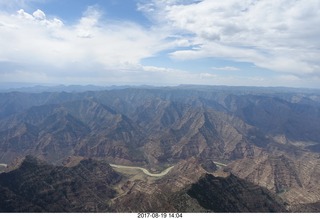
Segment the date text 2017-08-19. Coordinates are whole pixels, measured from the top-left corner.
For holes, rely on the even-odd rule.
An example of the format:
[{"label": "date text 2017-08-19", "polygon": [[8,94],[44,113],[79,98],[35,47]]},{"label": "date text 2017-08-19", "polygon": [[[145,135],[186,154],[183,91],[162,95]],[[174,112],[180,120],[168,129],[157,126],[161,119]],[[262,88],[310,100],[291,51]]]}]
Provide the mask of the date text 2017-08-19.
[{"label": "date text 2017-08-19", "polygon": [[163,218],[183,218],[183,214],[181,213],[138,213],[137,216],[137,218],[160,218],[158,219]]}]

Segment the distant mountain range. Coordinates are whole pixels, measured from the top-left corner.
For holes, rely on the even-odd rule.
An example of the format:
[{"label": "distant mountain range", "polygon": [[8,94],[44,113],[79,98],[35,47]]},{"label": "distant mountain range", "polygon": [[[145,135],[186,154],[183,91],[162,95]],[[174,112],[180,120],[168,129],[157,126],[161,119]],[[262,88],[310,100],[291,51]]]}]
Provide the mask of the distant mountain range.
[{"label": "distant mountain range", "polygon": [[[108,89],[93,87],[57,87],[50,91],[42,87],[29,90],[7,91],[0,93],[0,163],[8,166],[2,165],[0,171],[8,172],[0,174],[0,188],[6,195],[0,198],[0,211],[33,211],[76,212],[82,210],[88,212],[168,211],[229,212],[267,212],[304,211],[319,211],[320,189],[318,183],[320,179],[320,90],[281,88],[266,88],[182,85],[177,87],[115,87]],[[149,178],[140,179],[130,174],[114,172],[108,163],[144,167],[157,172],[168,166],[175,166],[166,176],[156,180]],[[107,181],[114,182],[99,187],[94,174],[83,180],[76,176],[83,166],[83,162],[100,166],[104,165]],[[88,196],[88,189],[85,185],[89,182],[93,197],[106,190],[100,198],[108,204],[103,207],[79,201]],[[37,183],[40,179],[46,179],[56,171],[67,176],[55,178],[49,183],[45,180],[46,186]],[[78,188],[60,182],[62,177],[81,184]],[[20,184],[28,179],[29,187],[20,191]],[[20,178],[19,183],[10,185],[6,182]],[[140,187],[150,188],[154,193],[139,189]],[[67,192],[62,200],[59,195],[62,190]],[[133,204],[131,200],[142,200],[142,196],[145,201]],[[165,200],[178,200],[169,205]],[[35,188],[34,197],[29,197],[33,192],[29,188]],[[197,172],[190,174],[186,172],[191,169]],[[59,206],[53,203],[57,201],[64,203]],[[21,205],[32,207],[22,209]],[[6,200],[11,200],[10,204],[6,205]],[[80,169],[73,173],[74,167]],[[44,188],[49,186],[53,191]],[[62,186],[55,187],[56,183]],[[39,170],[39,174],[33,175]]]},{"label": "distant mountain range", "polygon": [[121,85],[104,86],[90,85],[40,85],[24,83],[13,83],[9,84],[0,82],[0,92],[4,93],[11,92],[23,92],[32,93],[53,92],[79,92],[92,91],[113,90],[123,89],[130,88],[138,87],[141,88],[146,88],[151,87],[153,86],[143,85],[145,86]]}]

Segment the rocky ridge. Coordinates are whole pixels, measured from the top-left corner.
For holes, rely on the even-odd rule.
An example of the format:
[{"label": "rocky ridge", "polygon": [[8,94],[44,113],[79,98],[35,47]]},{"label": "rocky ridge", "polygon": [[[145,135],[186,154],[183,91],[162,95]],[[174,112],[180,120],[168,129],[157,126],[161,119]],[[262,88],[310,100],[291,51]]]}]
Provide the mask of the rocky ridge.
[{"label": "rocky ridge", "polygon": [[[228,212],[232,211],[239,212],[285,212],[284,204],[277,198],[265,189],[242,180],[234,176],[219,177],[209,174],[202,168],[195,157],[188,160],[179,162],[169,173],[162,177],[152,177],[135,173],[116,173],[106,162],[89,159],[80,160],[78,164],[71,167],[54,166],[32,157],[28,156],[21,164],[19,168],[8,173],[0,173],[0,212]],[[213,199],[220,206],[210,205],[206,203],[212,203]],[[203,198],[203,195],[209,195],[210,198]]]},{"label": "rocky ridge", "polygon": [[[66,161],[76,156],[80,161],[89,158],[125,165],[139,166],[159,171],[166,166],[176,165],[166,177],[155,181],[142,179],[129,182],[120,191],[130,192],[135,195],[111,198],[112,203],[126,203],[129,207],[133,196],[138,200],[146,199],[148,204],[141,206],[131,206],[130,211],[137,210],[145,211],[162,206],[161,200],[177,200],[183,196],[182,203],[200,211],[210,211],[215,209],[205,208],[187,194],[186,189],[205,175],[221,171],[222,166],[216,166],[214,162],[229,164],[224,170],[232,172],[232,181],[242,180],[267,189],[288,204],[288,209],[299,211],[304,207],[314,212],[320,199],[319,188],[319,165],[320,99],[319,92],[306,90],[209,87],[180,86],[175,88],[129,88],[116,90],[67,93],[68,92],[25,93],[13,92],[0,94],[0,163],[8,164],[8,168],[1,167],[0,171],[14,170],[25,156],[32,155],[53,164],[69,164],[73,169],[76,165]],[[178,209],[183,210],[183,206],[177,206],[173,203],[163,209]],[[209,186],[218,179],[207,179]],[[149,194],[147,190],[154,191],[158,198]],[[162,193],[168,190],[172,196],[168,197]],[[14,194],[11,189],[5,191],[6,195]],[[198,174],[190,176],[185,170]],[[236,206],[243,210],[249,206]]]}]

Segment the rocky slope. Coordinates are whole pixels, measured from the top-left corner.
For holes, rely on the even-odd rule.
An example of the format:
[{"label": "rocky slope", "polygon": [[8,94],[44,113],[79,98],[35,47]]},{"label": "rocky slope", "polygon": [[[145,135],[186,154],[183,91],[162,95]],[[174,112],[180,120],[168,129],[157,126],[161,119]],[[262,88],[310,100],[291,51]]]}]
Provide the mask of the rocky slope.
[{"label": "rocky slope", "polygon": [[248,158],[237,161],[228,166],[232,172],[239,177],[266,188],[275,193],[276,193],[289,203],[293,205],[304,204],[311,204],[319,202],[320,194],[319,179],[320,173],[319,171],[320,159],[319,155],[315,155],[310,153],[304,153],[299,156],[292,157],[284,155],[274,156],[276,155],[265,154],[252,159]]},{"label": "rocky slope", "polygon": [[198,156],[204,159],[211,158],[228,161],[254,156],[261,153],[261,149],[275,150],[269,146],[274,143],[291,147],[278,146],[277,150],[290,150],[294,152],[296,148],[316,152],[320,141],[318,134],[320,130],[320,111],[319,94],[305,91],[296,90],[278,93],[271,90],[240,88],[206,87],[190,87],[183,86],[175,88],[126,89],[77,93],[21,93],[17,92],[1,93],[0,110],[0,162],[9,163],[16,157],[31,154],[42,157],[53,163],[58,163],[65,158],[71,155],[98,157],[108,157],[112,160],[121,160],[125,162],[142,163],[156,166],[160,163],[169,162],[173,163],[192,156]]},{"label": "rocky slope", "polygon": [[254,155],[260,149],[248,138],[249,132],[254,132],[255,128],[245,123],[238,118],[223,112],[216,111],[205,106],[194,106],[179,102],[162,100],[154,100],[148,105],[139,106],[133,111],[137,113],[127,115],[120,113],[121,109],[113,109],[91,98],[84,97],[82,100],[37,106],[32,107],[24,112],[13,114],[0,121],[0,162],[9,163],[18,156],[24,156],[30,154],[43,158],[53,163],[59,163],[68,156],[75,155],[90,157],[108,157],[112,160],[123,160],[123,162],[145,163],[156,166],[160,163],[174,163],[193,156],[197,156],[206,159],[213,158],[221,160],[232,160]]},{"label": "rocky slope", "polygon": [[216,177],[206,172],[195,157],[179,162],[165,177],[152,177],[145,175],[141,172],[117,173],[104,161],[89,160],[85,159],[80,161],[72,167],[53,166],[29,156],[24,160],[19,168],[8,173],[0,173],[0,212],[284,212],[285,208],[281,200],[277,198],[265,189],[231,175],[226,177]]},{"label": "rocky slope", "polygon": [[0,149],[2,162],[10,162],[16,157],[31,154],[45,159],[53,163],[58,163],[70,155],[101,156],[107,156],[123,158],[128,158],[128,153],[132,148],[137,147],[141,133],[140,129],[133,124],[128,118],[92,100],[84,100],[62,104],[46,105],[33,107],[23,113],[15,114],[1,121],[0,134],[1,144]]},{"label": "rocky slope", "polygon": [[0,203],[0,212],[108,212],[112,210],[108,205],[108,201],[116,195],[116,193],[112,186],[121,180],[121,176],[113,170],[108,164],[91,160],[83,160],[76,166],[71,168],[59,167],[55,167],[42,162],[32,157],[28,156],[17,170],[7,173],[0,174],[0,188],[1,192]]},{"label": "rocky slope", "polygon": [[[8,164],[8,168],[1,167],[0,171],[8,171],[16,168],[18,163],[27,155],[32,155],[46,161],[50,164],[68,164],[67,160],[76,157],[83,159],[92,158],[118,164],[146,167],[155,170],[160,170],[167,166],[175,165],[174,169],[164,178],[157,180],[129,180],[124,184],[115,185],[116,191],[125,194],[132,194],[112,198],[111,204],[126,203],[127,208],[119,207],[120,211],[150,211],[154,209],[166,209],[186,211],[191,209],[201,211],[218,210],[215,208],[203,207],[196,197],[191,198],[185,190],[205,174],[220,171],[223,166],[216,163],[228,164],[226,170],[233,172],[232,180],[227,178],[228,183],[236,182],[240,184],[244,180],[264,188],[282,198],[289,205],[288,209],[299,209],[303,205],[314,211],[320,201],[319,174],[320,91],[310,90],[275,88],[259,88],[188,86],[167,88],[131,88],[68,93],[64,92],[22,93],[18,92],[0,93],[0,164]],[[17,193],[7,187],[1,187],[6,195],[11,196],[16,200],[23,201]],[[27,200],[25,205],[43,211],[42,207]],[[169,200],[179,200],[179,196],[184,198],[179,201],[189,207],[178,206]],[[145,205],[141,207],[131,200],[147,200]],[[218,180],[222,184],[222,179],[206,179],[210,185]],[[251,184],[241,188],[251,190]],[[250,207],[236,205],[242,210]],[[164,191],[170,191],[170,196],[164,195]],[[167,201],[167,206],[163,206],[162,199]],[[239,195],[236,199],[247,198]],[[227,209],[227,205],[220,208]],[[262,196],[262,192],[256,194]]]},{"label": "rocky slope", "polygon": [[282,212],[286,212],[286,207],[281,199],[278,198],[266,189],[240,179],[233,175],[231,175],[225,178],[217,177],[207,174],[196,183],[191,186],[187,193],[193,198],[195,198],[199,203],[203,207],[214,212]]}]

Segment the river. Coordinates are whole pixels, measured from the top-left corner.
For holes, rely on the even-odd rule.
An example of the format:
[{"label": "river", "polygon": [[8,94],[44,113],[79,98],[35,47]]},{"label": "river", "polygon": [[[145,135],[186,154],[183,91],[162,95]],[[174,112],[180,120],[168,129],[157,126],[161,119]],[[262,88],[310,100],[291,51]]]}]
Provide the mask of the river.
[{"label": "river", "polygon": [[1,164],[0,162],[0,166],[5,167],[9,166],[6,164]]},{"label": "river", "polygon": [[[130,166],[118,165],[114,164],[110,164],[110,166],[114,168],[125,169],[133,169],[140,170],[145,174],[152,177],[160,177],[164,176],[169,173],[169,171],[175,166],[172,166],[164,170],[160,173],[150,173],[147,169],[140,167]],[[213,162],[217,165],[221,167],[222,166],[224,167],[228,165],[221,163],[217,162]]]},{"label": "river", "polygon": [[122,169],[135,169],[140,170],[145,174],[152,177],[160,177],[164,176],[169,173],[169,171],[175,166],[172,166],[164,170],[160,173],[156,174],[157,173],[151,173],[146,169],[141,167],[127,166],[112,164],[109,165],[112,167]]}]

